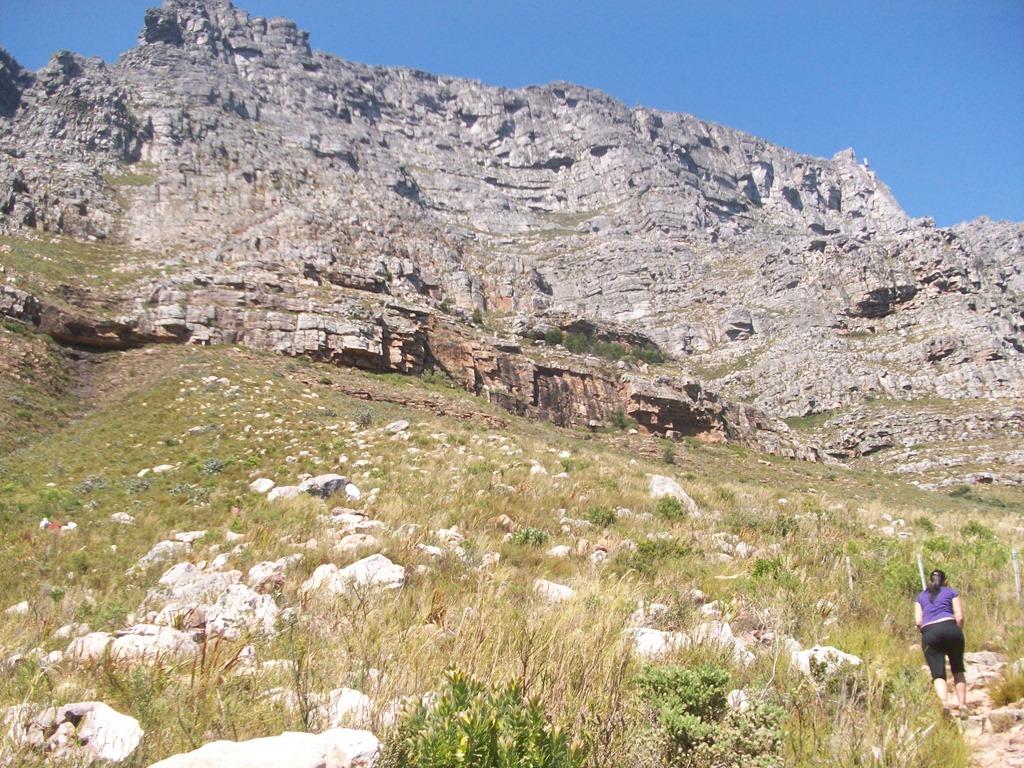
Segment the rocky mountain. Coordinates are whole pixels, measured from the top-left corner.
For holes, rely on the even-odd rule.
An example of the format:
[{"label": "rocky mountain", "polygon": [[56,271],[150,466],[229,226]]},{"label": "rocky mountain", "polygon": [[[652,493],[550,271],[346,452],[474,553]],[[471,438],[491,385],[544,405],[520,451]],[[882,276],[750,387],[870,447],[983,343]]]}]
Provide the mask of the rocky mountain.
[{"label": "rocky mountain", "polygon": [[[111,65],[62,50],[34,74],[0,51],[0,222],[8,252],[38,255],[32,244],[62,237],[108,249],[119,279],[98,271],[90,284],[71,290],[62,281],[34,281],[31,260],[8,265],[1,307],[67,342],[117,348],[159,341],[234,343],[376,370],[417,373],[434,368],[511,409],[567,424],[606,423],[620,410],[645,431],[753,441],[770,451],[808,458],[879,456],[928,482],[963,479],[1020,482],[1023,459],[1013,446],[1024,421],[1024,225],[980,220],[948,229],[906,215],[883,182],[848,149],[826,161],[688,115],[628,107],[600,92],[564,83],[513,90],[409,70],[364,66],[309,48],[308,35],[289,20],[254,18],[225,0],[169,0],[146,14],[138,45]],[[633,356],[614,365],[590,355],[595,340],[625,351],[659,350],[652,366]],[[813,434],[792,433],[779,418],[830,415]],[[959,443],[959,459],[928,452],[939,432]],[[975,466],[982,443],[990,460]]]}]

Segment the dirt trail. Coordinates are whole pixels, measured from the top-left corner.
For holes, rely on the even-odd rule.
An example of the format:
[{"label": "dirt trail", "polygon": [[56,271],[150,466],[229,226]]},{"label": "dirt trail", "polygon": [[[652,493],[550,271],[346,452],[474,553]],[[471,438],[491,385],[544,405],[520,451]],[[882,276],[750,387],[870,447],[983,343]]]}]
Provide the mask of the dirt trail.
[{"label": "dirt trail", "polygon": [[965,654],[967,672],[969,717],[964,724],[964,737],[972,749],[971,764],[974,768],[1024,768],[1024,709],[1019,706],[995,707],[986,690],[988,684],[1000,675],[1006,659],[990,651]]}]

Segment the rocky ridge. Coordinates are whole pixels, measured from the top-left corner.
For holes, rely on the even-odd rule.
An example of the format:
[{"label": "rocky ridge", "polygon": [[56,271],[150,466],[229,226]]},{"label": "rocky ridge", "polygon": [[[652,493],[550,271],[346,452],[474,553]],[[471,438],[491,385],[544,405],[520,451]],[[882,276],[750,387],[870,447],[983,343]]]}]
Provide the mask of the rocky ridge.
[{"label": "rocky ridge", "polygon": [[[846,408],[858,430],[865,400],[880,397],[910,401],[926,396],[973,401],[1024,398],[1023,226],[982,220],[946,229],[905,215],[885,185],[848,149],[825,161],[689,116],[626,106],[597,91],[563,83],[513,90],[407,70],[362,66],[309,48],[308,35],[288,20],[252,17],[224,0],[172,0],[146,14],[138,45],[112,65],[61,51],[36,74],[0,56],[0,227],[15,238],[40,231],[108,242],[115,247],[160,253],[166,267],[123,295],[123,316],[102,321],[50,309],[45,297],[15,299],[19,276],[8,273],[3,312],[29,318],[64,341],[112,347],[154,342],[235,343],[367,368],[414,373],[438,367],[474,391],[559,423],[590,424],[623,409],[643,430],[740,438],[792,455],[820,457],[772,418]],[[627,328],[678,360],[659,379],[640,370],[608,372],[598,361],[525,348],[515,335],[553,319],[560,327]],[[487,312],[488,334],[468,322],[475,309]],[[908,425],[883,418],[879,429],[905,434]]]}]

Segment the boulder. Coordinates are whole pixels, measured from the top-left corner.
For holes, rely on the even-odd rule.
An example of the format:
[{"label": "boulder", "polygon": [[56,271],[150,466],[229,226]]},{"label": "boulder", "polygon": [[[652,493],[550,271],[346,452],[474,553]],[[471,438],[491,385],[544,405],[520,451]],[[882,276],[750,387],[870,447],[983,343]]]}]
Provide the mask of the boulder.
[{"label": "boulder", "polygon": [[269,493],[276,485],[274,481],[267,478],[259,478],[249,483],[249,489],[255,493],[264,494]]},{"label": "boulder", "polygon": [[403,586],[406,576],[405,568],[394,563],[382,554],[374,554],[341,569],[332,563],[319,566],[302,586],[302,591],[308,595],[323,589],[332,594],[342,594],[353,590],[372,588],[394,589]]},{"label": "boulder", "polygon": [[136,663],[150,664],[166,661],[178,661],[196,654],[200,648],[191,635],[171,627],[148,624],[140,624],[114,633],[94,632],[73,640],[68,647],[65,656],[74,662],[93,662],[101,660],[106,656],[113,660],[131,664]]},{"label": "boulder", "polygon": [[83,702],[66,705],[58,709],[56,715],[56,722],[77,724],[77,738],[87,751],[100,760],[112,762],[119,762],[128,758],[138,746],[143,736],[143,731],[136,719],[118,712],[103,702]]},{"label": "boulder", "polygon": [[391,433],[396,434],[404,431],[408,429],[410,425],[409,421],[402,419],[391,423],[386,426],[385,430]]},{"label": "boulder", "polygon": [[576,594],[574,590],[568,586],[541,579],[534,580],[534,590],[544,601],[552,604],[561,602],[572,599]]},{"label": "boulder", "polygon": [[306,493],[313,496],[326,499],[343,490],[349,485],[348,479],[340,475],[334,474],[323,474],[303,481],[298,487],[300,493]]},{"label": "boulder", "polygon": [[337,728],[318,734],[286,732],[278,736],[259,738],[241,742],[219,741],[207,744],[191,752],[179,754],[152,764],[149,768],[372,768],[380,754],[380,743],[374,735],[368,731]]},{"label": "boulder", "polygon": [[652,660],[661,658],[669,654],[689,646],[689,639],[685,634],[678,632],[663,631],[646,627],[628,629],[624,635],[630,643],[635,654],[644,659]]},{"label": "boulder", "polygon": [[244,584],[234,584],[221,594],[215,603],[206,610],[206,635],[223,637],[227,639],[237,639],[244,633],[255,633],[270,636],[274,634],[279,610],[273,598],[269,595],[257,593]]},{"label": "boulder", "polygon": [[859,657],[845,653],[831,646],[814,646],[806,650],[794,652],[792,656],[793,664],[805,675],[812,675],[816,669],[827,675],[834,674],[846,666],[858,666],[863,662]]},{"label": "boulder", "polygon": [[296,498],[301,492],[300,486],[277,486],[270,490],[266,499],[271,502]]},{"label": "boulder", "polygon": [[651,498],[658,499],[666,496],[680,500],[687,512],[694,515],[699,514],[699,508],[696,503],[674,479],[660,475],[651,475],[649,482],[649,490]]},{"label": "boulder", "polygon": [[327,724],[331,727],[358,725],[366,723],[369,719],[373,704],[369,697],[357,690],[349,688],[342,688],[331,691],[327,695],[325,704]]}]

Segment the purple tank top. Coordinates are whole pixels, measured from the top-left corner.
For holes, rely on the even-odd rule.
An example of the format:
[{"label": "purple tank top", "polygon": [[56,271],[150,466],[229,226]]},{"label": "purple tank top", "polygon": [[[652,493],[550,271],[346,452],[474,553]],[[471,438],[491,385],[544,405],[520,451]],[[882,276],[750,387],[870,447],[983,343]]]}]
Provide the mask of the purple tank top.
[{"label": "purple tank top", "polygon": [[922,606],[923,612],[922,624],[927,624],[946,619],[954,618],[953,605],[953,599],[958,596],[958,592],[951,587],[945,586],[940,589],[933,602],[929,593],[925,590],[918,595],[917,602]]}]

